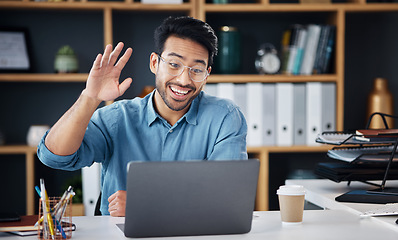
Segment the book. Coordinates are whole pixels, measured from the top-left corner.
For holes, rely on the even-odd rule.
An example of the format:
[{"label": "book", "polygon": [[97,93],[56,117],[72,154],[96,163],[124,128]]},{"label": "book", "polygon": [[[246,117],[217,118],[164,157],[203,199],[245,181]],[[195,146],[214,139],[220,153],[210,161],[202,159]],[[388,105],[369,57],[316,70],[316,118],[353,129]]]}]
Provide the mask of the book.
[{"label": "book", "polygon": [[330,73],[330,65],[335,43],[336,26],[330,26],[331,29],[329,30],[331,31],[329,35],[328,42],[326,48],[323,53],[324,55],[322,58],[320,64],[319,62],[320,73]]},{"label": "book", "polygon": [[294,62],[292,72],[293,75],[299,75],[303,58],[303,54],[305,49],[305,45],[307,40],[307,29],[304,27],[303,27],[299,29],[298,34],[297,47],[297,51]]},{"label": "book", "polygon": [[309,24],[307,27],[307,39],[304,52],[300,73],[304,75],[311,75],[313,71],[314,61],[315,61],[316,51],[318,47],[319,38],[321,30],[321,26],[319,25],[313,24]]},{"label": "book", "polygon": [[[21,236],[37,235],[39,226],[35,226],[36,223],[39,219],[39,215],[27,215],[25,216],[21,216],[19,221],[0,222],[0,232],[7,232]],[[64,222],[64,220],[61,224],[65,232],[70,231],[75,231],[76,229],[76,225],[72,223]]]},{"label": "book", "polygon": [[289,56],[289,45],[291,34],[291,29],[289,28],[290,29],[286,29],[283,33],[281,44],[281,67],[280,71],[283,73],[286,73],[287,69],[288,62]]},{"label": "book", "polygon": [[356,135],[355,137],[357,140],[366,141],[376,140],[383,141],[393,142],[398,139],[398,129],[359,129],[361,130],[356,130]]},{"label": "book", "polygon": [[321,67],[323,63],[326,53],[327,46],[328,44],[329,36],[331,33],[331,26],[327,25],[321,25],[321,29],[317,48],[314,62],[313,73],[316,74],[321,74],[323,73]]},{"label": "book", "polygon": [[299,45],[299,41],[303,27],[304,26],[297,24],[295,24],[291,26],[291,31],[289,45],[288,49],[289,53],[289,57],[287,61],[287,65],[286,70],[284,73],[288,74],[292,74],[293,72],[293,68],[294,68],[298,52]]},{"label": "book", "polygon": [[360,130],[356,130],[356,134],[359,135],[365,135],[363,136],[370,135],[398,135],[398,129],[358,129]]},{"label": "book", "polygon": [[[14,234],[20,236],[30,236],[37,235],[39,234],[37,230],[33,230],[31,231],[11,231],[8,233]],[[74,231],[76,230],[76,225],[72,223],[73,224],[65,223],[67,222],[62,222],[62,227],[65,232]]]},{"label": "book", "polygon": [[34,224],[39,220],[38,215],[28,215],[26,216],[20,216],[21,220],[19,221],[1,222],[0,225],[0,232],[4,232],[21,231],[37,231],[38,227]]}]

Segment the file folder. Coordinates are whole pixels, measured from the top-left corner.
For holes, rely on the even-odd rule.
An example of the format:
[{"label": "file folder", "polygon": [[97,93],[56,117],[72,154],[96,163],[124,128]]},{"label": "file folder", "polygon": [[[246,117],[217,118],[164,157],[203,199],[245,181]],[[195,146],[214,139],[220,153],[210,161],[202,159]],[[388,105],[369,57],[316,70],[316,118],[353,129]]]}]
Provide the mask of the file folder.
[{"label": "file folder", "polygon": [[217,83],[217,97],[228,99],[234,101],[234,84],[232,83]]},{"label": "file folder", "polygon": [[246,93],[247,95],[246,88],[246,84],[235,84],[234,87],[234,101],[241,111],[247,120],[247,100]]},{"label": "file folder", "polygon": [[276,83],[276,130],[276,145],[281,146],[289,146],[293,145],[293,83]]},{"label": "file folder", "polygon": [[275,145],[276,137],[276,125],[275,121],[276,115],[276,103],[275,105],[276,97],[276,88],[274,83],[267,83],[263,84],[263,127],[264,131],[263,136],[263,145],[270,146],[271,146]]},{"label": "file folder", "polygon": [[315,141],[319,133],[321,133],[322,120],[321,116],[322,112],[322,83],[318,82],[307,82],[306,85],[306,118],[307,122],[306,127],[306,141],[307,145],[312,146],[320,145]]},{"label": "file folder", "polygon": [[248,132],[247,135],[247,146],[261,146],[263,143],[263,108],[263,94],[262,83],[247,83],[247,117]]},{"label": "file folder", "polygon": [[322,132],[327,131],[335,131],[336,129],[336,87],[335,83],[322,83],[322,95],[321,93],[322,99],[322,126],[321,130]]},{"label": "file folder", "polygon": [[212,83],[210,84],[206,84],[204,88],[204,91],[208,94],[213,96],[217,96],[217,84]]},{"label": "file folder", "polygon": [[293,117],[294,121],[293,122],[293,144],[296,145],[305,145],[306,143],[306,87],[304,83],[296,83],[298,84],[294,84],[293,93],[293,111],[294,109]]}]

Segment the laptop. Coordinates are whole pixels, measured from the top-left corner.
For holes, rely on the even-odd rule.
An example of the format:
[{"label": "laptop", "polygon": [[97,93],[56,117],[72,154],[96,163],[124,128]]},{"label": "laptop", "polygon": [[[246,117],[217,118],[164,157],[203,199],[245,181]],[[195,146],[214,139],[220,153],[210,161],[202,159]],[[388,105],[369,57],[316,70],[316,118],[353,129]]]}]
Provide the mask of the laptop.
[{"label": "laptop", "polygon": [[248,160],[214,161],[184,161],[162,162],[130,162],[128,166],[126,212],[125,224],[118,225],[127,237],[153,237],[186,236],[230,234],[241,234],[249,232],[251,228],[259,170],[259,161],[255,159]]}]

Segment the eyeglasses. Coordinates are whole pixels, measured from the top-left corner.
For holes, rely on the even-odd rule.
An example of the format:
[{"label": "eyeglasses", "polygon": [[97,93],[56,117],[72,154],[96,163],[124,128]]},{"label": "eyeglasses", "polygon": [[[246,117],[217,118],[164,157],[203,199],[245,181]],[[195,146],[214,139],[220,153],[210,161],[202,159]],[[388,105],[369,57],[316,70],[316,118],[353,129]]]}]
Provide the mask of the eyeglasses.
[{"label": "eyeglasses", "polygon": [[196,65],[192,67],[186,66],[180,61],[176,59],[166,60],[163,58],[158,54],[159,59],[161,59],[165,64],[166,62],[166,69],[168,74],[172,76],[180,76],[183,72],[185,68],[189,68],[189,76],[192,81],[196,82],[200,82],[204,81],[207,76],[209,75],[208,71],[204,67]]}]

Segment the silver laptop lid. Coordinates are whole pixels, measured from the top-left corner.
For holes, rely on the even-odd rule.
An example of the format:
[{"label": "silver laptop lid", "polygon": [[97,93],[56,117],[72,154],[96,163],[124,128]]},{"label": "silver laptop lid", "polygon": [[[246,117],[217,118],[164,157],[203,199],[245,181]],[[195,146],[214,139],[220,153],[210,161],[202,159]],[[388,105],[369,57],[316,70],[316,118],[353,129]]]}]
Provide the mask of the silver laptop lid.
[{"label": "silver laptop lid", "polygon": [[195,161],[153,162],[130,162],[128,168],[126,214],[124,232],[126,237],[153,237],[176,236],[212,235],[221,234],[237,234],[250,232],[254,207],[259,168],[259,160],[252,160],[226,161]]}]

